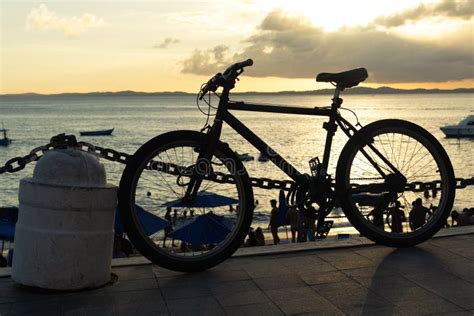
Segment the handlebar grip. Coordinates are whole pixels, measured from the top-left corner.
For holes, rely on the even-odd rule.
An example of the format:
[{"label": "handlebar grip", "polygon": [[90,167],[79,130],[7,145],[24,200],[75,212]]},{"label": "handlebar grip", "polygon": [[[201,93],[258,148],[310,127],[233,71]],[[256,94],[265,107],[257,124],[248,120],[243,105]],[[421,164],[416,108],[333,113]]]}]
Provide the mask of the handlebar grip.
[{"label": "handlebar grip", "polygon": [[245,67],[253,65],[253,60],[251,59],[247,59],[247,60],[242,62],[236,63],[227,68],[224,72],[223,75],[226,76],[230,74],[234,74],[236,71]]},{"label": "handlebar grip", "polygon": [[250,66],[254,65],[253,64],[253,60],[251,59],[246,59],[248,60],[238,63],[237,62],[234,66],[236,69],[245,67]]}]

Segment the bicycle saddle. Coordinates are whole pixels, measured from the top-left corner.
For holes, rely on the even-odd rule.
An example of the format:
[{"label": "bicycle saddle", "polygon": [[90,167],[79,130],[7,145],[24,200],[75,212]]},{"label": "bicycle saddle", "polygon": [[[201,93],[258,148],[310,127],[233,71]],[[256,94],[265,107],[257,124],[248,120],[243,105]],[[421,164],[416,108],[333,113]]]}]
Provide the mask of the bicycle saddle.
[{"label": "bicycle saddle", "polygon": [[337,84],[341,88],[348,88],[356,86],[361,82],[365,80],[368,76],[367,70],[364,68],[358,68],[338,73],[321,73],[317,75],[316,80],[318,82],[333,82]]}]

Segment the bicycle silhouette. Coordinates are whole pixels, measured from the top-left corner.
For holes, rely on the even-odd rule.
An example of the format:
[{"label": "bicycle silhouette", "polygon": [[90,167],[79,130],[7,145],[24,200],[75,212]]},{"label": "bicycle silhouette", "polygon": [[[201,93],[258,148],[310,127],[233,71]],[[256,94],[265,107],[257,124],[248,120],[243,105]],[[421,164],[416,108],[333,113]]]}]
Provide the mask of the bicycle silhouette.
[{"label": "bicycle silhouette", "polygon": [[[284,189],[287,193],[287,202],[308,216],[317,219],[318,227],[324,224],[324,219],[336,207],[340,207],[352,225],[363,235],[377,243],[393,247],[413,246],[430,238],[442,227],[452,208],[455,192],[454,172],[448,156],[438,141],[426,130],[410,122],[394,119],[382,120],[357,128],[342,116],[339,110],[343,101],[340,97],[341,92],[357,85],[368,77],[366,69],[360,68],[338,73],[321,73],[316,76],[317,81],[334,83],[335,90],[331,105],[323,108],[294,107],[229,101],[229,94],[243,70],[254,62],[250,59],[230,66],[222,74],[218,73],[202,86],[198,96],[198,103],[222,87],[213,122],[200,132],[184,130],[173,131],[157,136],[141,146],[129,161],[122,176],[119,189],[119,205],[127,235],[139,251],[151,261],[166,268],[179,271],[199,271],[215,266],[230,256],[242,245],[251,225],[254,206],[253,187]],[[314,158],[310,162],[310,175],[299,171],[233,115],[231,111],[248,111],[329,117],[322,127],[327,131],[323,159]],[[224,121],[287,175],[292,180],[275,180],[250,178],[244,166],[230,146],[220,140]],[[431,211],[426,213],[422,225],[414,229],[406,219],[414,201],[426,195],[430,197],[423,202],[431,205]],[[328,173],[333,138],[338,128],[349,138],[339,156],[335,176]],[[166,225],[150,232],[140,212],[141,208],[168,221]],[[177,208],[183,216],[177,216]]]}]

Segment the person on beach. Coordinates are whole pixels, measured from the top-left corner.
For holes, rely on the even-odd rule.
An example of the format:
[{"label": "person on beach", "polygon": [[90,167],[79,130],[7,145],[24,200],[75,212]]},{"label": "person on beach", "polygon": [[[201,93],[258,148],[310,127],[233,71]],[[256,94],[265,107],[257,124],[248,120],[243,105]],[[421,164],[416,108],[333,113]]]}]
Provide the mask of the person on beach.
[{"label": "person on beach", "polygon": [[308,241],[315,241],[315,236],[316,230],[315,219],[310,217],[311,216],[305,216],[304,219],[304,227],[306,236]]},{"label": "person on beach", "polygon": [[426,220],[426,216],[427,214],[431,214],[430,210],[422,205],[422,198],[418,198],[412,203],[413,207],[409,214],[410,221],[410,225],[413,231],[419,228],[425,224]]},{"label": "person on beach", "polygon": [[265,239],[262,228],[260,227],[258,227],[255,231],[256,238],[257,240],[257,246],[265,246]]},{"label": "person on beach", "polygon": [[472,209],[464,208],[461,214],[458,214],[457,223],[458,225],[456,226],[466,226],[474,224],[474,209]]},{"label": "person on beach", "polygon": [[271,231],[273,239],[274,245],[276,245],[280,243],[280,239],[278,235],[277,216],[278,213],[277,202],[274,198],[270,202],[272,209],[271,208],[269,227]]},{"label": "person on beach", "polygon": [[253,247],[257,246],[257,242],[256,233],[252,230],[250,230],[248,234],[248,238],[245,243],[244,246],[245,247]]},{"label": "person on beach", "polygon": [[296,207],[290,207],[287,214],[287,221],[290,225],[291,235],[291,242],[294,243],[296,242],[296,233],[298,229],[298,211]]},{"label": "person on beach", "polygon": [[398,233],[402,233],[403,231],[403,227],[402,222],[406,221],[405,215],[402,209],[401,208],[401,204],[399,201],[395,201],[394,206],[390,208],[389,209],[389,213],[391,217],[391,226],[392,232]]}]

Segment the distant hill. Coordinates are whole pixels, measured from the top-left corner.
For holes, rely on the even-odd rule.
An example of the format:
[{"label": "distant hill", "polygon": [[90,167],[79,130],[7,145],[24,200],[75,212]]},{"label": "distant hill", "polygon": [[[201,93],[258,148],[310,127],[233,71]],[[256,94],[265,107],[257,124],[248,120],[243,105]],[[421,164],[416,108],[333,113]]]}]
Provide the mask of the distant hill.
[{"label": "distant hill", "polygon": [[[0,97],[21,97],[25,98],[48,97],[65,97],[88,96],[92,97],[129,96],[186,96],[195,95],[195,93],[190,93],[178,91],[172,92],[140,92],[126,90],[128,91],[108,92],[71,93],[51,94],[25,93],[19,94],[0,94]],[[366,87],[355,87],[344,91],[344,94],[350,94],[354,95],[365,94],[431,94],[454,93],[474,93],[474,88],[462,88],[449,90],[447,89],[397,89],[389,87],[372,88]],[[318,90],[298,91],[261,92],[255,91],[245,92],[233,92],[232,95],[329,95],[333,94],[334,89],[322,89]]]}]

